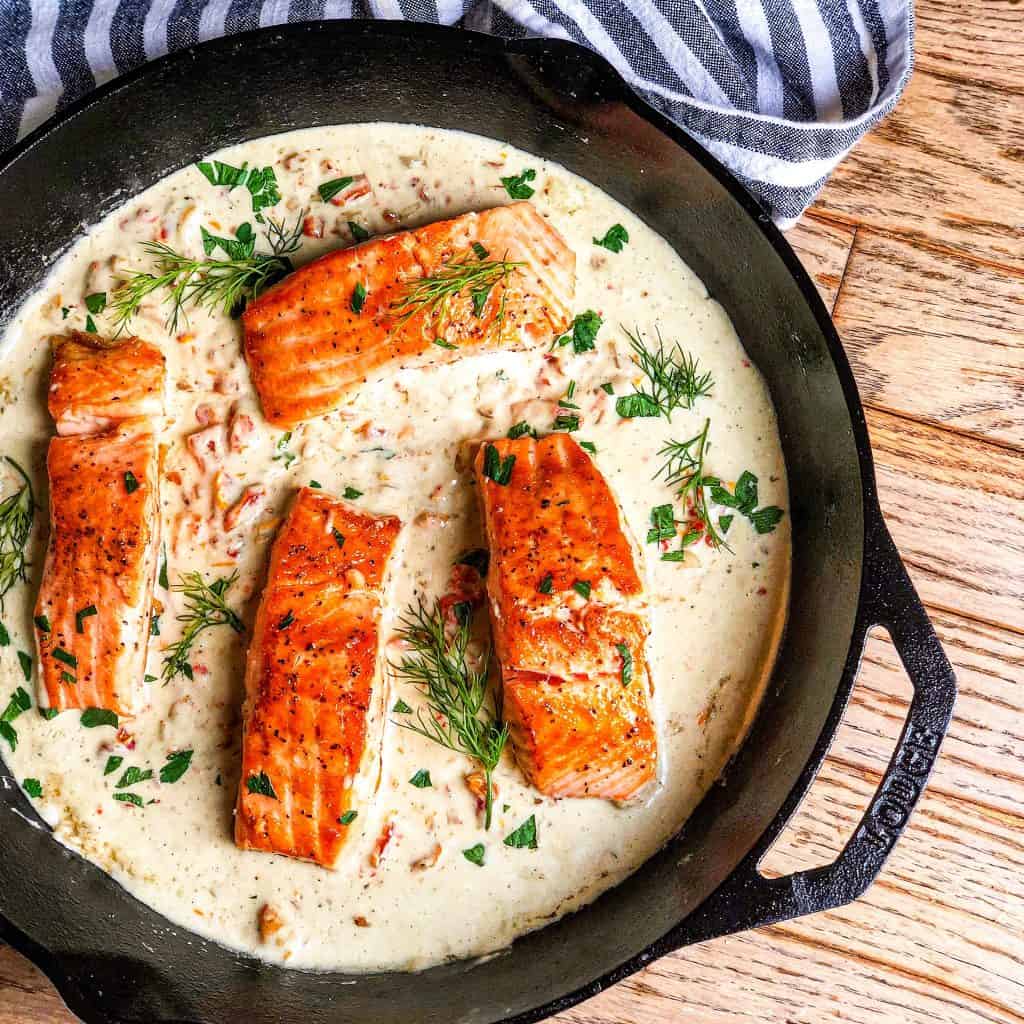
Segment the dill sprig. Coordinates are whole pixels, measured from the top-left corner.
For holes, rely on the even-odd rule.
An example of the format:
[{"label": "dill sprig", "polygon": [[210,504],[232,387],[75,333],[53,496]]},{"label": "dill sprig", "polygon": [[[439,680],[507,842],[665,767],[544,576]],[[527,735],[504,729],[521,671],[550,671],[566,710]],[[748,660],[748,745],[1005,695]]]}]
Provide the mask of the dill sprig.
[{"label": "dill sprig", "polygon": [[616,411],[624,418],[661,415],[670,420],[676,408],[691,409],[697,400],[712,393],[713,379],[710,372],[701,373],[698,360],[682,350],[676,342],[669,348],[665,347],[659,330],[657,334],[657,347],[649,346],[638,329],[635,334],[622,327],[633,349],[632,360],[647,378],[648,386],[616,400]]},{"label": "dill sprig", "polygon": [[468,254],[447,263],[433,275],[409,281],[403,296],[391,304],[391,309],[400,324],[417,315],[422,315],[433,322],[436,335],[442,338],[449,323],[451,301],[459,295],[468,292],[476,318],[481,316],[493,288],[500,282],[502,286],[499,308],[488,330],[500,332],[504,321],[508,280],[524,263],[515,261],[486,259],[486,250],[477,243],[472,256]]},{"label": "dill sprig", "polygon": [[[713,521],[707,501],[706,488],[719,483],[717,478],[705,475],[705,457],[707,451],[710,419],[706,419],[701,432],[682,442],[670,440],[658,453],[665,461],[654,475],[655,479],[663,478],[668,485],[675,488],[678,498],[685,502],[688,497],[692,502],[695,516],[703,523],[704,533],[710,540],[713,547],[732,551]],[[683,537],[683,547],[687,547],[687,537]]]},{"label": "dill sprig", "polygon": [[113,314],[116,333],[121,333],[138,312],[144,300],[154,292],[167,291],[164,301],[170,305],[167,321],[167,329],[174,334],[181,318],[188,319],[184,307],[191,305],[220,311],[230,316],[237,315],[248,300],[256,297],[294,269],[289,255],[301,247],[303,210],[291,226],[268,217],[266,221],[267,242],[271,249],[271,253],[255,253],[239,258],[218,259],[214,258],[195,259],[182,255],[163,242],[144,242],[143,249],[154,261],[153,272],[131,271],[112,294],[108,306]]},{"label": "dill sprig", "polygon": [[33,524],[35,505],[34,495],[30,479],[20,465],[11,456],[5,456],[6,461],[17,471],[24,481],[24,486],[0,502],[0,609],[2,609],[5,595],[19,582],[27,581],[27,569],[26,548]]},{"label": "dill sprig", "polygon": [[391,668],[401,680],[417,685],[426,699],[426,709],[417,709],[415,722],[395,723],[447,748],[479,761],[485,776],[485,829],[490,828],[492,813],[492,774],[498,764],[509,736],[509,728],[496,712],[485,706],[490,650],[485,651],[478,668],[471,667],[466,657],[471,634],[471,610],[465,605],[465,614],[457,617],[458,624],[453,636],[449,638],[442,609],[438,601],[430,610],[421,601],[409,609],[399,621],[398,635],[412,650],[400,663],[391,663]]},{"label": "dill sprig", "polygon": [[228,577],[221,577],[208,585],[198,571],[179,574],[179,582],[172,587],[173,591],[184,595],[185,611],[175,618],[183,625],[182,635],[179,640],[165,648],[162,675],[165,684],[180,673],[192,680],[194,672],[188,659],[192,648],[200,633],[206,629],[221,625],[228,625],[237,633],[244,633],[244,626],[239,616],[226,603],[226,594],[239,576],[237,570]]}]

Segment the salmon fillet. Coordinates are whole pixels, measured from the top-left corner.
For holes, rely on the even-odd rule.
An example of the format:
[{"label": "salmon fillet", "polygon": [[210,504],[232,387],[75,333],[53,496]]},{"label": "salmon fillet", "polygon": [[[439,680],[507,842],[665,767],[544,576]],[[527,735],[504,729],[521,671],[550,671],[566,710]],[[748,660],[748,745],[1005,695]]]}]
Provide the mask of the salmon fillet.
[{"label": "salmon fillet", "polygon": [[[542,438],[503,439],[481,445],[475,465],[484,528],[491,555],[487,587],[495,649],[501,667],[503,716],[509,724],[517,762],[528,780],[543,793],[558,797],[597,797],[624,802],[638,795],[657,775],[657,739],[649,704],[651,688],[645,648],[649,628],[634,551],[609,486],[589,457],[566,432]],[[496,482],[492,468],[500,464],[507,475],[507,483]]]},{"label": "salmon fillet", "polygon": [[41,587],[35,608],[36,636],[40,663],[39,706],[60,709],[99,707],[130,716],[138,711],[143,692],[152,589],[156,571],[159,530],[158,485],[159,461],[157,443],[149,420],[132,419],[98,435],[55,437],[50,442],[47,463],[50,493],[50,535]]},{"label": "salmon fillet", "polygon": [[48,407],[60,435],[98,433],[126,419],[159,417],[163,413],[164,357],[158,348],[135,337],[122,340],[110,340],[82,332],[73,332],[70,336],[53,338],[54,354],[48,397]]},{"label": "salmon fillet", "polygon": [[382,723],[377,685],[381,594],[388,561],[402,524],[396,517],[366,515],[316,489],[301,489],[272,546],[267,577],[248,655],[241,774],[234,836],[239,847],[281,854],[333,867],[346,841],[351,825],[375,782],[371,768],[380,748],[369,736],[376,719]]},{"label": "salmon fillet", "polygon": [[[400,367],[450,363],[465,351],[529,348],[546,343],[569,327],[575,282],[575,256],[558,233],[529,203],[521,202],[440,222],[329,253],[290,275],[247,307],[243,317],[245,356],[267,420],[285,428],[337,408],[349,391],[371,378]],[[449,297],[436,307],[416,305],[417,282],[449,276]],[[357,313],[359,287],[367,292]],[[521,264],[501,270],[501,264]]]}]

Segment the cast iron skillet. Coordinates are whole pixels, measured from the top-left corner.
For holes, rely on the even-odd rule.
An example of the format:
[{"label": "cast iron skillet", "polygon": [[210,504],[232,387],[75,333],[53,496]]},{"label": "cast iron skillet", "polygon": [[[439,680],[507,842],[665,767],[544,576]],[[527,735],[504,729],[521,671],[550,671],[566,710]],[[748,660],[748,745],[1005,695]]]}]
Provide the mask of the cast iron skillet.
[{"label": "cast iron skillet", "polygon": [[[51,840],[16,786],[0,791],[0,934],[47,972],[72,1010],[89,1022],[276,1022],[379,1024],[534,1021],[574,1004],[679,946],[845,904],[862,893],[879,872],[921,792],[952,712],[955,679],[881,519],[864,416],[848,364],[825,309],[787,244],[730,174],[682,132],[637,98],[602,59],[568,43],[533,40],[507,44],[490,37],[419,25],[330,22],[287,26],[224,39],[156,62],[101,89],[23,142],[0,168],[0,306],[8,315],[41,281],[54,260],[88,224],[178,167],[229,143],[310,125],[389,119],[466,130],[497,138],[564,164],[626,204],[672,244],[724,306],[772,390],[788,466],[794,549],[792,600],[788,629],[768,694],[742,750],[681,832],[631,878],[576,914],[518,941],[506,953],[481,963],[458,962],[413,975],[342,976],[288,971],[238,955],[186,932],[130,897],[101,871]],[[848,699],[868,628],[887,626],[914,686],[914,699],[891,764],[855,835],[831,866],[766,880],[756,864],[792,813],[818,770]],[[153,816],[153,828],[174,828],[174,822]]]}]

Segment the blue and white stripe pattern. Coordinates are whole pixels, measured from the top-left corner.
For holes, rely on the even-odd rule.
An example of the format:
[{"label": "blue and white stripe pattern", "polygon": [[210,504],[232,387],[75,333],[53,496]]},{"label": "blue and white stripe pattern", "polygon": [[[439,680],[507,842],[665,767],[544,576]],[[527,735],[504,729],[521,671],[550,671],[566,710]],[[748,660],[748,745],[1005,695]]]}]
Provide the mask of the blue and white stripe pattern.
[{"label": "blue and white stripe pattern", "polygon": [[600,52],[646,100],[678,123],[726,163],[783,227],[799,216],[849,149],[894,106],[911,73],[913,24],[912,0],[0,0],[0,150],[96,85],[147,60],[201,41],[258,27],[305,20],[376,17],[456,24],[505,36],[539,35],[573,40]]}]

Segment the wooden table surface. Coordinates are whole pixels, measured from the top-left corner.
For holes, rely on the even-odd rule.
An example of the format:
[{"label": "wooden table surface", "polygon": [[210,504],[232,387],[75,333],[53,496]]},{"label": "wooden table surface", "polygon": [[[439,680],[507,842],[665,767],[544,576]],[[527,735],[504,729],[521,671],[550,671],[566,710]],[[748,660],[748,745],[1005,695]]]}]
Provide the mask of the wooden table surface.
[{"label": "wooden table surface", "polygon": [[[744,1021],[815,1024],[825,1021],[907,1024],[1024,1024],[1024,6],[1020,0],[924,0],[917,5],[917,70],[896,112],[841,165],[809,215],[789,236],[826,300],[850,355],[868,412],[882,502],[893,534],[958,674],[960,693],[956,715],[931,784],[883,873],[864,897],[847,908],[684,949],[557,1018],[558,1024],[722,1024]],[[803,806],[765,861],[765,870],[781,872],[828,863],[847,839],[878,783],[906,714],[909,686],[886,634],[871,638],[850,708],[826,764]],[[0,1024],[73,1021],[46,979],[10,948],[0,948]]]}]

